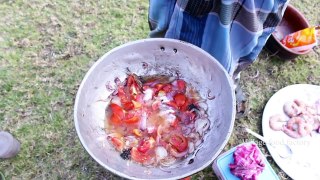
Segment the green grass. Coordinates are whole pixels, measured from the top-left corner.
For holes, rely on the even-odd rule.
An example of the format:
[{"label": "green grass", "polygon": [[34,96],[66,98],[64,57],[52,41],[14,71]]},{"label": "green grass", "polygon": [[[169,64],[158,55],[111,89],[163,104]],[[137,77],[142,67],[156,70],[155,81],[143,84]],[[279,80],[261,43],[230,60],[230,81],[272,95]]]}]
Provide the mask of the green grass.
[{"label": "green grass", "polygon": [[[75,95],[82,78],[94,62],[105,53],[118,45],[134,40],[146,38],[149,30],[147,20],[148,0],[108,0],[104,1],[82,0],[55,1],[43,0],[18,0],[16,1],[0,1],[0,126],[0,130],[10,131],[22,144],[22,148],[17,157],[0,161],[0,172],[8,179],[117,179],[118,177],[105,170],[88,155],[78,140],[73,123],[73,107]],[[314,52],[295,61],[284,61],[270,56],[264,51],[255,63],[242,73],[241,85],[248,97],[248,114],[236,122],[235,130],[226,148],[236,145],[244,141],[249,136],[239,136],[237,128],[244,124],[261,133],[261,119],[264,106],[273,93],[288,85],[296,83],[309,83],[319,85],[320,79],[319,57]],[[301,0],[292,2],[299,10],[305,13],[311,24],[320,24],[319,4],[320,0],[312,1]],[[194,175],[194,179],[210,179],[215,177],[210,167]],[[282,173],[272,160],[270,160],[276,170]],[[262,147],[264,152],[268,154],[266,148]]]}]

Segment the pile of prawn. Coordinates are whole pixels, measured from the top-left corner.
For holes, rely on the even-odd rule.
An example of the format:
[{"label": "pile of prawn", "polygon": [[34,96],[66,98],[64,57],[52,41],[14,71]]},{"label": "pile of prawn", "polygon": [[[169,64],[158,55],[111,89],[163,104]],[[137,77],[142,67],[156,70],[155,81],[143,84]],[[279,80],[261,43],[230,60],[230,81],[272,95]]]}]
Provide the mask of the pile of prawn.
[{"label": "pile of prawn", "polygon": [[123,159],[129,160],[148,166],[170,166],[178,160],[180,160],[195,152],[196,148],[202,143],[203,137],[209,128],[210,124],[207,114],[207,105],[205,100],[200,97],[199,93],[182,79],[162,76],[157,76],[141,77],[134,74],[129,74],[123,83],[118,78],[116,81],[117,88],[110,97],[110,104],[106,110],[106,125],[105,129],[108,135],[107,139],[120,154]]},{"label": "pile of prawn", "polygon": [[314,101],[316,102],[312,104],[308,104],[300,99],[294,99],[296,100],[286,102],[283,106],[283,110],[286,116],[281,115],[283,114],[278,114],[271,116],[269,120],[269,124],[270,128],[276,131],[282,131],[289,136],[293,138],[299,138],[304,137],[310,135],[314,131],[320,132],[320,100]]}]

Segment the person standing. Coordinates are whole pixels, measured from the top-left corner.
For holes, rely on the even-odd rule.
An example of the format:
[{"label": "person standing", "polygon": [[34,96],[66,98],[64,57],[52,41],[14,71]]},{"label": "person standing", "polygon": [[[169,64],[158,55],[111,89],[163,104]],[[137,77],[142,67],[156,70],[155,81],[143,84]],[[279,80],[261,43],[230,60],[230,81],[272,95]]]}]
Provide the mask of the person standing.
[{"label": "person standing", "polygon": [[148,19],[151,31],[149,35],[151,38],[156,37],[160,37],[177,39],[185,41],[195,45],[210,53],[213,57],[219,61],[229,74],[235,78],[239,77],[239,72],[255,61],[266,42],[268,38],[282,19],[284,11],[288,3],[288,0],[164,0],[150,0],[149,15]]}]

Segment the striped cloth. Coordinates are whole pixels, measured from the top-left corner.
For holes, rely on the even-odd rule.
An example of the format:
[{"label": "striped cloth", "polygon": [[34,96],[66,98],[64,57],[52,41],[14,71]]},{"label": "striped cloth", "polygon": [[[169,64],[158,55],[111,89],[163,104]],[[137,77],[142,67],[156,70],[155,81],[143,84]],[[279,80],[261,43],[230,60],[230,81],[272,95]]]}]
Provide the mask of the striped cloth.
[{"label": "striped cloth", "polygon": [[250,64],[255,60],[271,34],[280,21],[287,4],[289,0],[150,0],[149,15],[150,37],[161,37],[179,39],[193,44],[203,49],[208,52],[219,61],[226,70],[231,74],[233,74]]}]

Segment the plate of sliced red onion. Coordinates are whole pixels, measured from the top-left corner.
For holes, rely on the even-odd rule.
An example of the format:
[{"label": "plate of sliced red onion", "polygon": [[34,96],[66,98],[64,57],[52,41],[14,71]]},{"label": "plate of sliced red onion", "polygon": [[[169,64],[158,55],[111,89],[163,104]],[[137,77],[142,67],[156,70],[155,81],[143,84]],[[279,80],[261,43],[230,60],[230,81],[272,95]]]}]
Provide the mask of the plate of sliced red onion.
[{"label": "plate of sliced red onion", "polygon": [[[320,173],[318,170],[318,164],[320,160],[320,156],[317,155],[320,151],[320,136],[319,132],[320,124],[320,86],[305,84],[295,84],[282,88],[271,97],[265,107],[263,114],[262,124],[263,134],[270,142],[273,145],[266,144],[269,151],[275,161],[283,171],[293,179],[320,179]],[[289,145],[292,151],[292,156],[285,158],[280,157],[273,146],[277,146],[275,145],[285,144]]]}]

